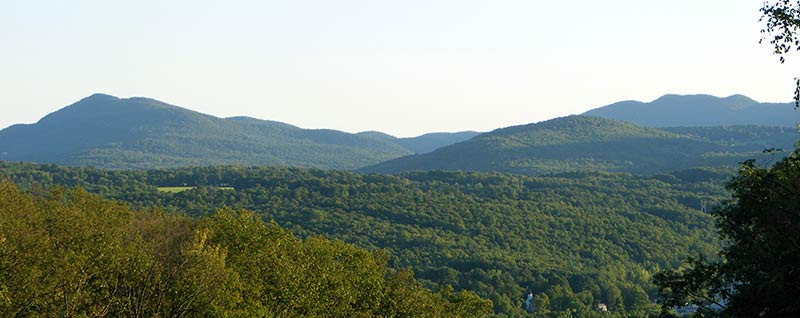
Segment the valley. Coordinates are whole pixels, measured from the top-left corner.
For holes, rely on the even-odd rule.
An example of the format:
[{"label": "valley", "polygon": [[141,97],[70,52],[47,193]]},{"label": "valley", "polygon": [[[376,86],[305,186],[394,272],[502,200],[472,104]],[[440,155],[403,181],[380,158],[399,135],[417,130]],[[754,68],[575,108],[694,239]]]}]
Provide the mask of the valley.
[{"label": "valley", "polygon": [[[741,125],[645,127],[615,119],[576,115],[485,132],[434,133],[412,138],[400,138],[374,131],[351,134],[333,130],[309,130],[282,123],[243,117],[219,118],[145,98],[120,99],[109,95],[93,95],[29,125],[16,125],[0,131],[0,176],[25,193],[42,198],[59,189],[85,189],[94,200],[109,200],[137,210],[198,220],[244,214],[307,242],[319,239],[386,256],[386,279],[405,270],[425,292],[445,291],[434,306],[449,306],[455,290],[477,307],[484,300],[495,317],[544,317],[571,312],[582,317],[625,317],[657,314],[659,292],[652,277],[664,269],[678,268],[687,257],[718,258],[720,244],[710,212],[730,197],[724,186],[746,160],[765,166],[790,154],[798,137],[797,129],[746,122]],[[536,297],[537,305],[525,305],[528,294]],[[610,106],[595,113],[607,115]]]}]

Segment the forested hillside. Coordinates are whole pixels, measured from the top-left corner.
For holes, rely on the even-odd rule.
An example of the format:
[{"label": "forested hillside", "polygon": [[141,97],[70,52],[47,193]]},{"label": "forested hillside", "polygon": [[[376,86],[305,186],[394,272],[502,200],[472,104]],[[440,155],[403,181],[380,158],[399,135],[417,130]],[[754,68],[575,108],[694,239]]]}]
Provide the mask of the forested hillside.
[{"label": "forested hillside", "polygon": [[491,303],[467,292],[455,293],[449,289],[433,292],[422,287],[407,270],[393,270],[386,267],[386,254],[381,251],[370,252],[341,242],[314,237],[301,240],[274,224],[265,223],[250,212],[221,209],[212,215],[195,219],[154,210],[132,210],[123,205],[100,199],[79,189],[71,190],[54,189],[39,197],[23,193],[7,180],[0,180],[0,316],[9,317],[451,317],[484,317],[491,309]]},{"label": "forested hillside", "polygon": [[121,99],[108,95],[96,94],[48,115],[35,124],[11,126],[0,131],[0,161],[26,161],[112,168],[149,168],[229,164],[294,166],[333,169],[353,169],[416,152],[426,152],[447,144],[468,139],[474,133],[436,134],[410,138],[373,138],[369,136],[324,129],[302,129],[288,124],[245,117],[219,118],[146,98],[133,98]]},{"label": "forested hillside", "polygon": [[[536,177],[526,177],[491,173],[431,172],[389,176],[290,168],[220,167],[140,171],[119,171],[12,163],[0,164],[0,174],[35,193],[55,185],[80,186],[105,197],[129,203],[135,208],[158,207],[166,211],[181,211],[193,216],[206,216],[220,207],[249,209],[304,238],[319,235],[342,240],[370,250],[384,249],[390,254],[388,265],[394,269],[409,268],[429,287],[437,289],[450,284],[457,290],[467,289],[492,300],[498,317],[547,316],[572,312],[588,317],[601,315],[596,308],[602,302],[612,309],[604,317],[643,314],[650,309],[656,291],[651,284],[651,274],[663,268],[671,268],[690,255],[708,255],[717,247],[710,218],[703,211],[726,196],[720,185],[730,174],[724,171],[697,169],[651,177],[603,173],[575,173]],[[529,315],[522,308],[527,292],[534,293],[537,302]]]},{"label": "forested hillside", "polygon": [[667,127],[662,129],[670,132],[713,143],[728,146],[731,152],[745,152],[762,149],[779,148],[785,151],[791,151],[795,142],[800,138],[797,128],[789,127],[759,126],[747,125],[749,126],[727,126],[705,127]]},{"label": "forested hillside", "polygon": [[708,126],[753,125],[795,127],[799,121],[797,113],[793,111],[793,103],[760,103],[742,95],[734,95],[723,98],[707,95],[671,95],[663,96],[651,102],[647,103],[636,101],[624,101],[601,107],[583,113],[583,115],[600,117],[625,121],[648,127]]},{"label": "forested hillside", "polygon": [[[740,162],[751,158],[762,159],[785,156],[799,135],[795,129],[751,126],[653,129],[615,120],[583,116],[568,116],[538,123],[504,128],[482,134],[466,141],[441,148],[427,154],[406,156],[361,169],[365,172],[396,173],[420,170],[438,170],[495,171],[526,175],[580,171],[605,171],[641,174],[661,173],[698,167],[734,167]],[[762,154],[763,149],[780,148],[784,150],[766,155]]]}]

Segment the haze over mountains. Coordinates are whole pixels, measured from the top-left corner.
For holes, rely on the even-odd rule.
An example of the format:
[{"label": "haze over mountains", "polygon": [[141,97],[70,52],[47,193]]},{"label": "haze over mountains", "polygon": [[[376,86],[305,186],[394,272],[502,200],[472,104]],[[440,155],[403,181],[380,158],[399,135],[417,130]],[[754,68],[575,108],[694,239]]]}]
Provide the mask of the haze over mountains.
[{"label": "haze over mountains", "polygon": [[800,119],[800,112],[792,110],[796,106],[792,103],[761,103],[742,95],[734,95],[723,98],[707,95],[680,95],[668,94],[648,103],[636,101],[624,101],[586,111],[583,115],[601,117],[629,122],[646,127],[706,126],[755,125],[796,127]]},{"label": "haze over mountains", "polygon": [[231,164],[256,165],[275,165],[339,169],[352,169],[413,153],[431,150],[443,145],[467,139],[476,133],[426,135],[415,138],[397,138],[387,135],[377,138],[368,134],[353,134],[327,129],[304,129],[283,123],[244,117],[220,118],[146,98],[134,98],[120,99],[111,95],[95,94],[46,116],[36,123],[29,125],[15,125],[0,131],[0,160],[46,162],[73,165],[90,165],[109,168],[145,168]]},{"label": "haze over mountains", "polygon": [[[477,132],[433,133],[411,138],[398,138],[381,132],[371,131],[353,134],[327,129],[304,129],[284,123],[245,117],[220,118],[146,98],[119,98],[102,94],[95,94],[46,116],[33,125],[15,125],[0,131],[0,161],[27,161],[73,165],[88,165],[106,168],[133,168],[138,169],[229,164],[246,165],[270,165],[352,170],[367,172],[394,173],[417,170],[447,170],[492,171],[531,175],[572,171],[605,171],[649,174],[698,167],[730,166],[750,158],[771,158],[776,154],[762,155],[761,150],[769,148],[792,149],[798,134],[792,126],[800,113],[792,110],[793,104],[762,104],[740,95],[721,98],[705,95],[666,95],[650,103],[626,101],[589,111],[583,116],[570,116],[537,123],[503,128],[482,135]],[[769,123],[777,127],[754,126]]]},{"label": "haze over mountains", "polygon": [[481,133],[472,131],[467,131],[451,133],[446,132],[428,133],[416,137],[398,138],[381,132],[373,131],[359,132],[357,135],[363,136],[397,144],[417,154],[427,153],[444,146],[467,140]]}]

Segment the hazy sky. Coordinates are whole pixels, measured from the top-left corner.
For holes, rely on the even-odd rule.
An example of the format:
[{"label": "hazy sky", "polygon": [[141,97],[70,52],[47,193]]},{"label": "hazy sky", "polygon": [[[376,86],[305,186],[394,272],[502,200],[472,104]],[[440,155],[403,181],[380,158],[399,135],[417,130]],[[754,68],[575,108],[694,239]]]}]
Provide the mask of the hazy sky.
[{"label": "hazy sky", "polygon": [[624,99],[650,101],[666,93],[728,95],[740,93],[761,101],[790,101],[797,62],[780,65],[767,44],[759,45],[759,0],[576,0],[572,1],[506,0],[389,0],[183,1],[76,1],[0,0],[0,128],[16,123],[28,123],[97,91],[121,97],[145,96],[221,117],[243,115],[286,122],[307,128],[330,128],[348,131],[378,130],[405,137],[433,131],[486,130],[576,113]]}]

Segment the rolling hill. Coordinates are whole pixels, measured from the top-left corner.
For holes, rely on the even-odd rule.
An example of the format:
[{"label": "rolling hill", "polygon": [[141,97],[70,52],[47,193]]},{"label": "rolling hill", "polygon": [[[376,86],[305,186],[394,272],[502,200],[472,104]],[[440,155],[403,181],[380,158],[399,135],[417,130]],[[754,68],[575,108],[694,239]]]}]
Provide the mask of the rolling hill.
[{"label": "rolling hill", "polygon": [[428,154],[406,156],[361,169],[364,172],[397,173],[418,170],[443,170],[494,171],[528,175],[576,171],[605,171],[647,174],[679,170],[702,166],[728,166],[752,158],[767,158],[760,152],[768,148],[781,148],[790,151],[799,134],[791,128],[761,127],[753,126],[655,129],[638,126],[627,122],[588,116],[568,116],[538,123],[504,128],[480,135],[467,141],[440,148]]},{"label": "rolling hill", "polygon": [[[80,186],[91,192],[144,209],[154,207],[167,213],[180,212],[199,217],[212,213],[220,207],[251,210],[304,238],[321,236],[345,241],[363,248],[388,252],[388,264],[395,269],[412,268],[415,276],[436,291],[448,285],[460,290],[465,289],[492,300],[498,317],[529,317],[522,307],[527,292],[551,299],[547,317],[571,316],[570,311],[580,317],[647,317],[646,312],[655,296],[651,275],[659,269],[676,267],[687,256],[712,255],[719,243],[715,238],[712,217],[702,210],[726,198],[720,177],[709,171],[692,171],[648,177],[619,173],[573,173],[535,177],[490,173],[432,171],[394,176],[299,168],[218,166],[151,170],[106,170],[87,167],[65,167],[24,163],[0,163],[0,179],[9,178],[24,189]],[[161,186],[189,185],[184,192],[161,191]],[[596,313],[597,303],[607,303],[612,312]],[[249,246],[242,236],[237,236],[237,249]]]},{"label": "rolling hill", "polygon": [[734,95],[723,98],[707,95],[678,95],[670,94],[661,97],[651,102],[647,103],[636,101],[624,101],[601,107],[582,113],[585,115],[626,121],[647,127],[707,126],[754,125],[795,127],[800,120],[800,111],[794,111],[794,103],[761,103],[742,95]]},{"label": "rolling hill", "polygon": [[362,135],[324,129],[304,129],[284,123],[244,117],[220,118],[146,98],[132,98],[122,99],[109,95],[95,94],[48,115],[35,124],[11,126],[0,131],[0,161],[27,161],[73,165],[88,165],[109,168],[147,168],[231,164],[254,165],[275,165],[339,169],[354,169],[448,143],[446,139],[432,140],[426,137],[399,139],[392,137],[385,140]]}]

